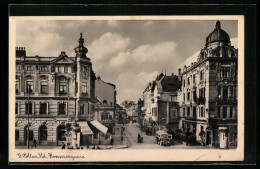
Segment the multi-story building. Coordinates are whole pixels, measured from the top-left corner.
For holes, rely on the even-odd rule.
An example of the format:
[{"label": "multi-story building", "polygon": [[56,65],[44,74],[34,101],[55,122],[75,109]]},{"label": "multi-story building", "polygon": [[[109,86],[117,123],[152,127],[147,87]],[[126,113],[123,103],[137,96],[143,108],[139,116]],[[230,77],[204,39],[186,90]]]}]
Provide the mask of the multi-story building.
[{"label": "multi-story building", "polygon": [[181,84],[180,77],[173,74],[170,76],[165,75],[161,73],[156,79],[153,84],[151,90],[151,98],[152,104],[151,102],[152,121],[157,125],[160,130],[164,127],[165,127],[169,130],[170,130],[174,131],[178,129],[178,122],[179,106],[177,100],[177,91],[181,88]]},{"label": "multi-story building", "polygon": [[221,29],[221,22],[217,20],[215,30],[207,36],[205,47],[201,51],[196,62],[192,62],[190,66],[184,66],[182,74],[182,91],[180,96],[182,101],[181,100],[180,107],[181,105],[179,128],[185,132],[189,132],[193,133],[198,141],[204,141],[205,144],[210,145],[218,145],[223,140],[228,141],[230,145],[237,145],[237,86],[238,66],[237,64],[238,50],[231,46],[230,37],[225,31]]},{"label": "multi-story building", "polygon": [[177,100],[177,91],[181,88],[181,84],[180,77],[173,74],[170,76],[165,75],[162,73],[158,75],[154,81],[148,84],[148,85],[143,93],[144,101],[144,109],[146,113],[145,118],[144,116],[145,122],[145,126],[150,128],[151,131],[152,129],[152,133],[159,129],[163,129],[163,127],[167,128],[169,130],[170,128],[173,132],[174,131],[179,128],[178,127],[178,118],[179,106]]},{"label": "multi-story building", "polygon": [[100,123],[108,128],[108,132],[112,134],[113,132],[114,134],[115,125],[115,121],[114,116],[115,118],[116,102],[116,87],[114,84],[105,82],[99,77],[98,76],[95,82],[95,95],[100,102],[101,103],[96,104],[95,111],[95,116],[96,118]]},{"label": "multi-story building", "polygon": [[84,41],[81,33],[79,40],[78,39],[79,44],[75,49],[76,57],[67,57],[66,52],[62,52],[58,57],[26,56],[26,52],[24,47],[16,47],[16,80],[15,89],[16,93],[15,112],[15,131],[16,145],[22,145],[26,144],[28,127],[28,116],[29,118],[29,140],[32,141],[34,137],[39,145],[55,145],[60,144],[61,141],[66,141],[64,135],[65,131],[65,125],[68,123],[74,123],[74,121],[89,121],[95,118],[94,113],[95,87],[95,81],[96,77],[94,72],[93,72],[91,60],[86,56],[88,49],[83,45]]}]

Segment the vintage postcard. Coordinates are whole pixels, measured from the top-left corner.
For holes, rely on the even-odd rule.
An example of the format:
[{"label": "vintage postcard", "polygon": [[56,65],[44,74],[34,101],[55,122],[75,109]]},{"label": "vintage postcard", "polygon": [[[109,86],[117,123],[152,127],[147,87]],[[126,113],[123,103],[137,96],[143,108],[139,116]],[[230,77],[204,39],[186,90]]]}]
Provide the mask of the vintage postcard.
[{"label": "vintage postcard", "polygon": [[240,15],[216,15],[212,16],[72,16],[66,17],[56,16],[18,17],[10,16],[9,21],[9,162],[137,162],[148,161],[152,162],[177,161],[242,161],[244,157],[244,17]]}]

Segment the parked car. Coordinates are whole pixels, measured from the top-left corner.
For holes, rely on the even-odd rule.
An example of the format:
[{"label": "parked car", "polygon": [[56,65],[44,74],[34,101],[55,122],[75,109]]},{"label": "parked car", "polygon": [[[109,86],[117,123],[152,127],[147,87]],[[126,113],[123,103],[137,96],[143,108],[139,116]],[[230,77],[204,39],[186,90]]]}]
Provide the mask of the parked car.
[{"label": "parked car", "polygon": [[163,145],[164,145],[168,146],[172,144],[172,134],[168,134],[166,131],[160,130],[156,132],[156,143],[162,146]]}]

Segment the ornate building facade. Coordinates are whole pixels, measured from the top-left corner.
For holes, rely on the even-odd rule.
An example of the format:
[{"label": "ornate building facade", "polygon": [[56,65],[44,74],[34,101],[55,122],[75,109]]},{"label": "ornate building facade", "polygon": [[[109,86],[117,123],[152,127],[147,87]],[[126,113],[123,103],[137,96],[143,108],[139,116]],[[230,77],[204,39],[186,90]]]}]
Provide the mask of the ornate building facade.
[{"label": "ornate building facade", "polygon": [[223,139],[230,145],[237,145],[237,97],[238,67],[237,63],[238,55],[238,50],[231,46],[230,37],[225,31],[221,29],[221,22],[217,20],[215,30],[207,36],[205,47],[201,51],[196,62],[192,62],[190,66],[184,66],[182,73],[182,88],[180,96],[181,103],[179,128],[185,132],[189,132],[196,136],[197,141],[204,141],[206,145],[214,145],[218,146]]},{"label": "ornate building facade", "polygon": [[28,127],[28,113],[29,115],[29,141],[36,139],[38,145],[60,145],[61,142],[67,140],[64,136],[65,131],[65,125],[68,123],[73,123],[76,121],[89,121],[95,118],[94,110],[95,94],[95,81],[96,77],[94,72],[93,72],[91,60],[86,56],[88,49],[83,45],[84,41],[81,33],[79,40],[78,39],[79,44],[75,49],[76,57],[68,57],[64,51],[57,57],[26,56],[26,52],[24,47],[16,47],[16,80],[15,89],[16,93],[15,112],[15,133],[16,145],[26,145]]}]

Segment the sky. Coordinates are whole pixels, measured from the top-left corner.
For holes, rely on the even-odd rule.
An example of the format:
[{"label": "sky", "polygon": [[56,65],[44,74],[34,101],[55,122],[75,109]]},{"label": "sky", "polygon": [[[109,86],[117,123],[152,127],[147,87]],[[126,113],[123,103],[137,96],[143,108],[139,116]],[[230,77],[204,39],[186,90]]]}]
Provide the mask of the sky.
[{"label": "sky", "polygon": [[[173,73],[177,75],[178,69],[195,61],[201,49],[204,48],[206,37],[215,29],[216,20],[18,20],[16,24],[16,47],[25,47],[27,56],[58,57],[61,51],[65,51],[69,57],[75,57],[74,48],[78,46],[78,41],[81,31],[85,41],[84,46],[88,48],[87,56],[91,59],[96,76],[100,76],[105,81],[116,85],[117,95],[117,102],[120,103],[126,100],[131,100],[136,102],[139,98],[142,98],[142,94],[148,83],[155,79],[156,76],[163,71],[169,76]],[[228,33],[231,39],[231,44],[237,49],[238,22],[234,20],[229,20],[221,21],[221,29]]]}]

